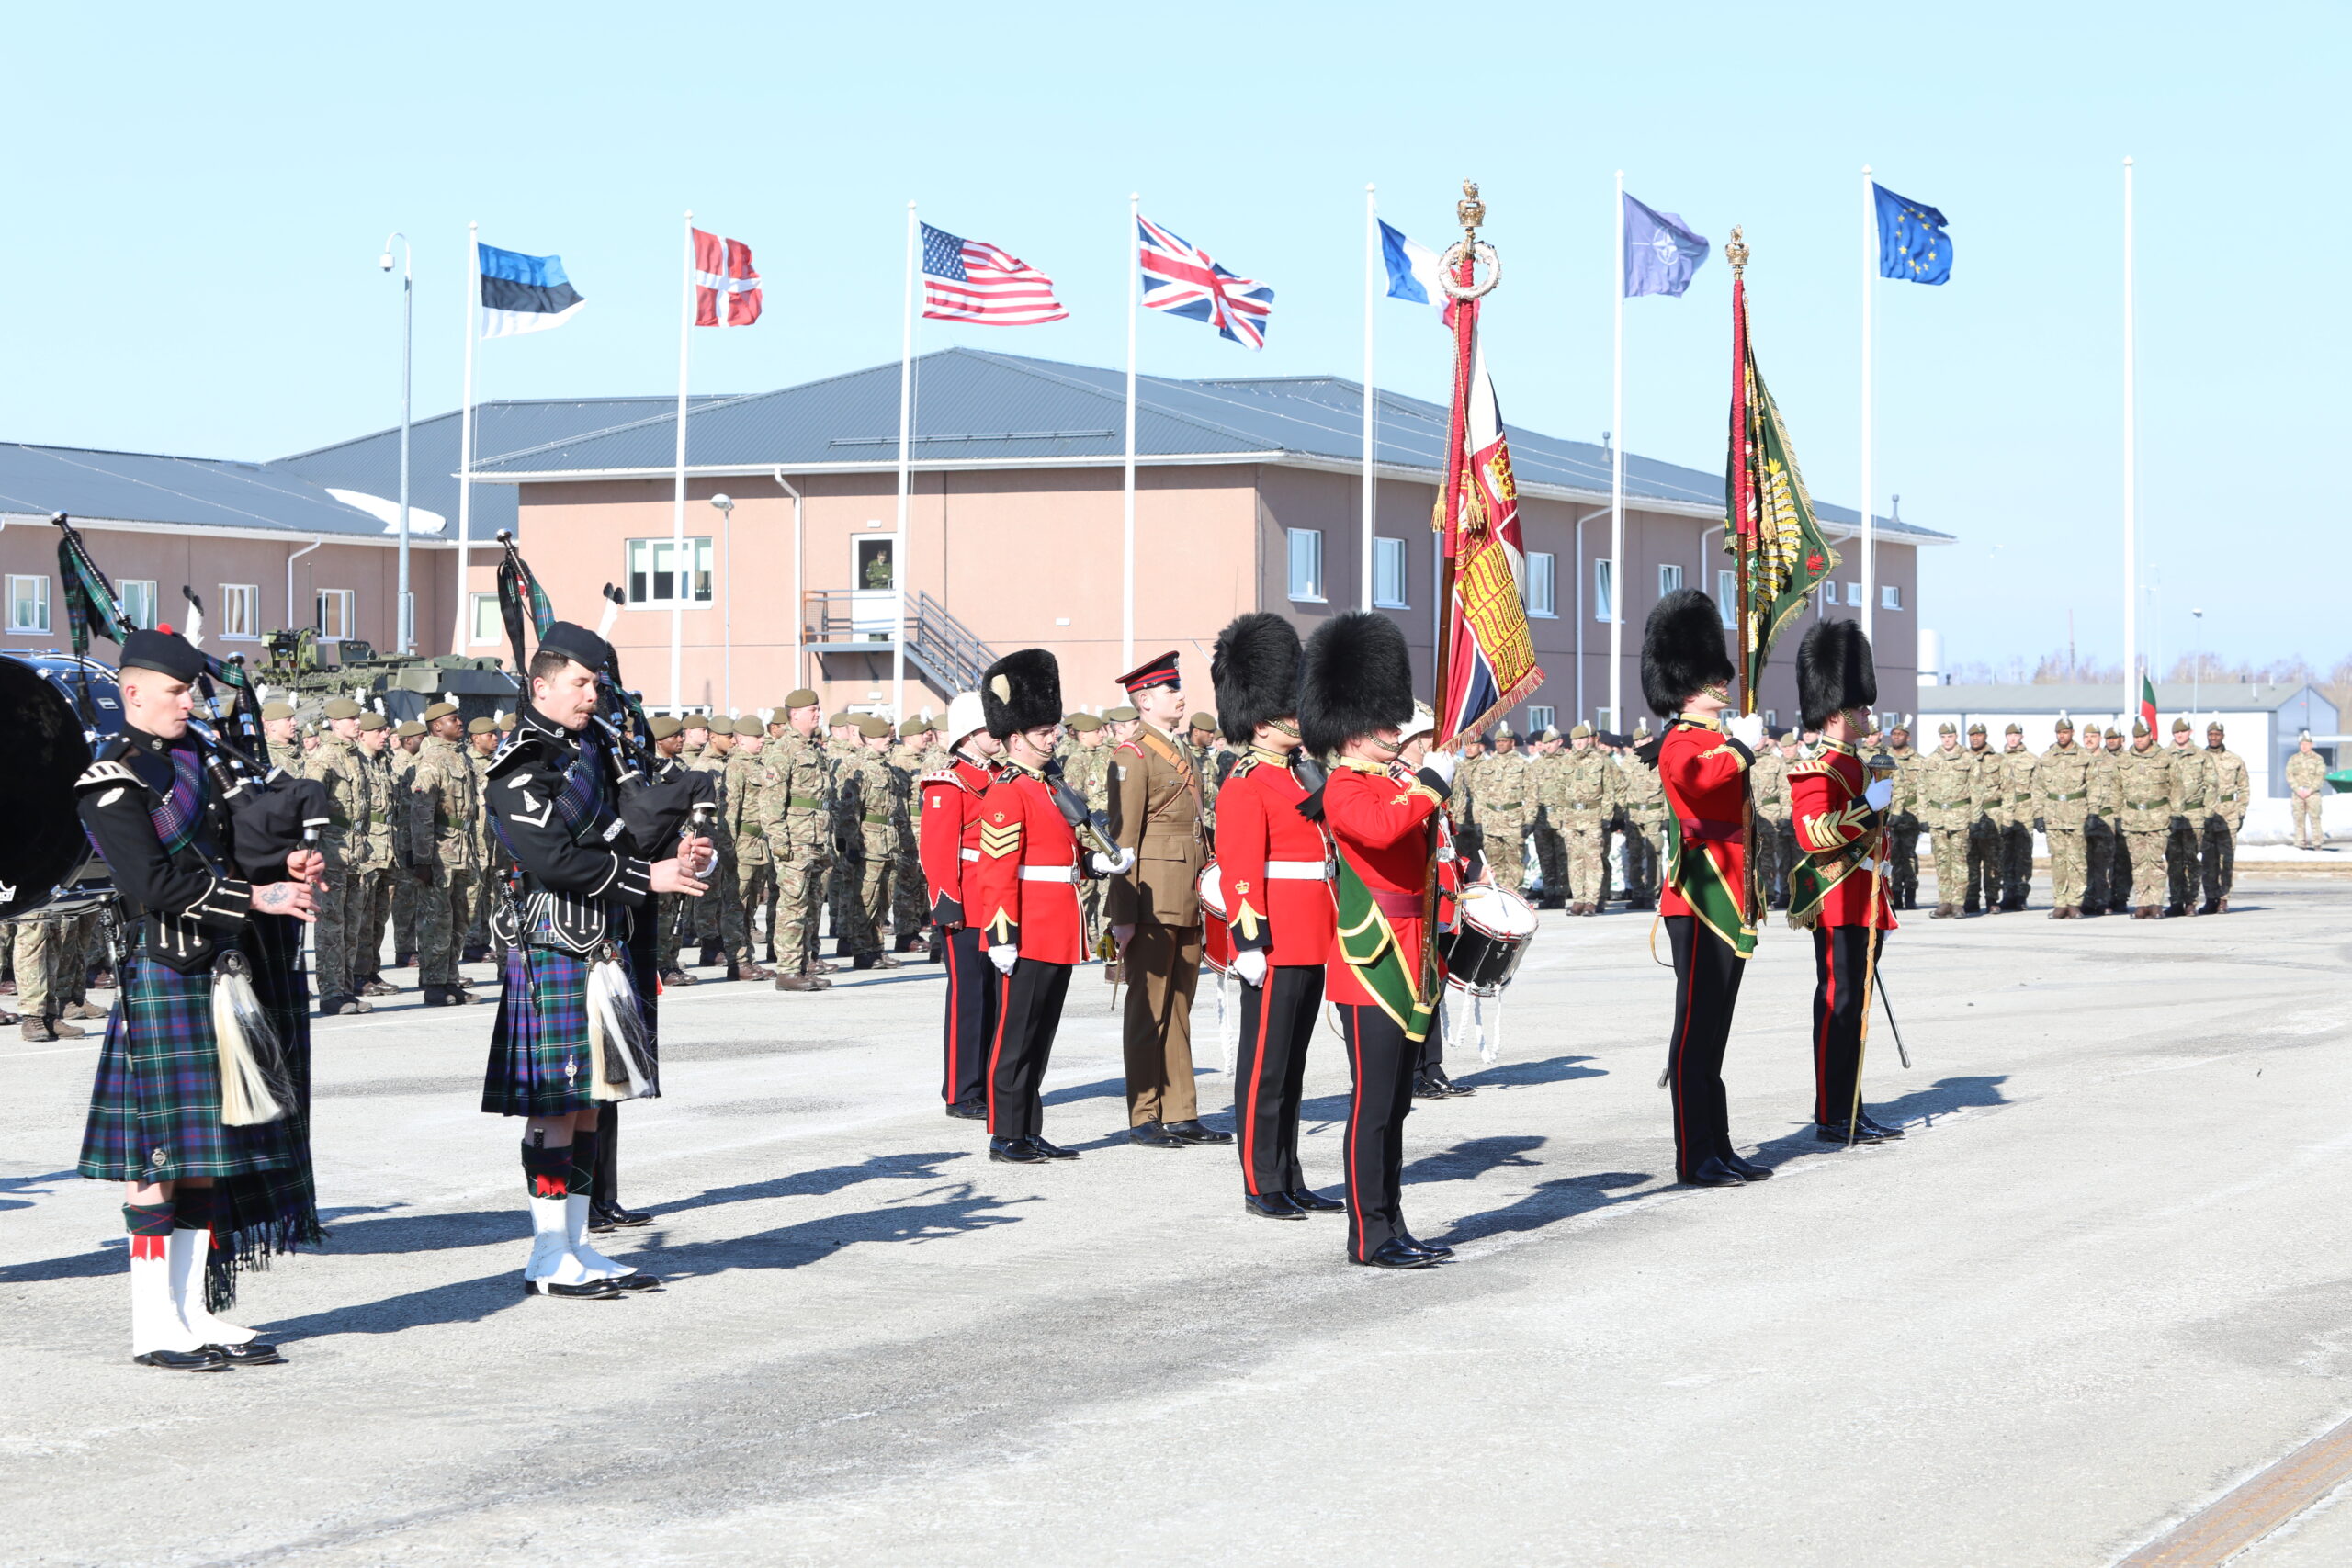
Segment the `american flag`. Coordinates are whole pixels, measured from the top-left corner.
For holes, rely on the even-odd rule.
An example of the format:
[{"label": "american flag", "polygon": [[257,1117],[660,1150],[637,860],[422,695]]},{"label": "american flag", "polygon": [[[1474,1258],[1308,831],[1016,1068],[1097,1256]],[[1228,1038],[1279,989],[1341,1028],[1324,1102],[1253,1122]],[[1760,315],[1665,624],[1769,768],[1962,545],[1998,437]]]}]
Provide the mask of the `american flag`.
[{"label": "american flag", "polygon": [[746,326],[758,321],[764,299],[749,245],[736,240],[721,238],[697,229],[691,231],[695,252],[696,326]]},{"label": "american flag", "polygon": [[924,318],[1001,325],[1029,325],[1067,319],[1068,313],[1054,295],[1050,278],[997,246],[956,236],[928,224],[922,225],[922,267],[925,294]]},{"label": "american flag", "polygon": [[1203,252],[1166,229],[1137,216],[1144,307],[1197,320],[1216,326],[1221,335],[1253,350],[1262,349],[1266,319],[1270,316],[1274,293],[1270,287],[1237,276]]}]

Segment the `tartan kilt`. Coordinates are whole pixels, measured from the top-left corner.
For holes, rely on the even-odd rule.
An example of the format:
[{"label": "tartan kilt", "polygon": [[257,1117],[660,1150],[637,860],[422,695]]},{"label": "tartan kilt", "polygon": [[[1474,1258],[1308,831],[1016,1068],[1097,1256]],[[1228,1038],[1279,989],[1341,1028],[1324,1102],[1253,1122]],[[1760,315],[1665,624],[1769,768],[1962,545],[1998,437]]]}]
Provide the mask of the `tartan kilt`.
[{"label": "tartan kilt", "polygon": [[503,983],[486,1068],[481,1108],[487,1113],[528,1117],[558,1116],[597,1108],[593,1093],[594,1060],[588,1045],[587,978],[591,960],[560,950],[517,942],[505,953]]}]

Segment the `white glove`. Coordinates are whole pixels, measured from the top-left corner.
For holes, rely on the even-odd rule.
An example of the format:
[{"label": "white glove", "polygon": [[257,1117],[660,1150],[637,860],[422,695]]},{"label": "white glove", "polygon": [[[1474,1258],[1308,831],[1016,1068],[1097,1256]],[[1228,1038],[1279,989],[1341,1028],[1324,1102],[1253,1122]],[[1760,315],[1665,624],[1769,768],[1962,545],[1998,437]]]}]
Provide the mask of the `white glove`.
[{"label": "white glove", "polygon": [[1132,847],[1121,846],[1115,857],[1100,852],[1092,853],[1090,858],[1090,865],[1094,872],[1107,875],[1123,874],[1132,870],[1136,863],[1136,852]]},{"label": "white glove", "polygon": [[1262,987],[1269,965],[1263,950],[1249,949],[1238,953],[1231,965],[1232,972],[1245,983],[1254,987]]},{"label": "white glove", "polygon": [[1724,720],[1725,732],[1753,751],[1760,748],[1764,739],[1764,721],[1760,715],[1748,714],[1731,716]]},{"label": "white glove", "polygon": [[989,947],[986,951],[989,959],[1001,974],[1009,976],[1012,972],[1018,958],[1017,945],[999,943]]},{"label": "white glove", "polygon": [[1882,779],[1868,786],[1864,794],[1865,801],[1873,811],[1885,811],[1891,800],[1894,781],[1889,779]]},{"label": "white glove", "polygon": [[1457,753],[1445,750],[1432,750],[1422,760],[1421,767],[1434,773],[1450,788],[1456,773],[1460,760]]}]

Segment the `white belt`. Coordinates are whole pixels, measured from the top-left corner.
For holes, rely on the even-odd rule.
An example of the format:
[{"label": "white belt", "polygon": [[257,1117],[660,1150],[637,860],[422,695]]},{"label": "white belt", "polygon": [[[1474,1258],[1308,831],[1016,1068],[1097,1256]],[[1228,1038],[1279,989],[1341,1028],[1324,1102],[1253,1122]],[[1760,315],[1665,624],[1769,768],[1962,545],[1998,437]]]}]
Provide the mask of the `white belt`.
[{"label": "white belt", "polygon": [[1333,873],[1329,862],[1269,861],[1265,863],[1267,879],[1272,880],[1328,881]]},{"label": "white belt", "polygon": [[1079,879],[1079,869],[1075,864],[1055,865],[1037,865],[1024,864],[1019,867],[1019,879],[1023,881],[1047,882],[1066,884],[1073,884]]},{"label": "white belt", "polygon": [[965,861],[977,862],[981,858],[979,850],[973,848],[961,848],[959,852],[959,858]]}]

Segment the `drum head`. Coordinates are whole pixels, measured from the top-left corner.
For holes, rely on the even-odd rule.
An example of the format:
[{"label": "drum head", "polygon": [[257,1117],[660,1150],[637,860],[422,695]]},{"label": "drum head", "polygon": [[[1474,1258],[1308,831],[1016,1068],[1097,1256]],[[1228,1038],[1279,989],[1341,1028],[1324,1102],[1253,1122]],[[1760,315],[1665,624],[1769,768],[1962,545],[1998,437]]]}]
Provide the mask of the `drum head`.
[{"label": "drum head", "polygon": [[1216,862],[1211,861],[1204,869],[1196,881],[1196,891],[1199,901],[1207,910],[1220,919],[1227,918],[1227,907],[1222,892],[1220,869]]},{"label": "drum head", "polygon": [[0,731],[9,736],[5,762],[0,762],[0,818],[10,829],[0,837],[0,919],[11,919],[45,901],[58,884],[73,874],[91,852],[76,813],[73,785],[91,761],[82,725],[63,695],[42,676],[14,660],[0,657]]},{"label": "drum head", "polygon": [[1529,938],[1539,929],[1540,921],[1536,910],[1512,890],[1491,885],[1476,885],[1464,891],[1461,900],[1463,917],[1497,936]]}]

